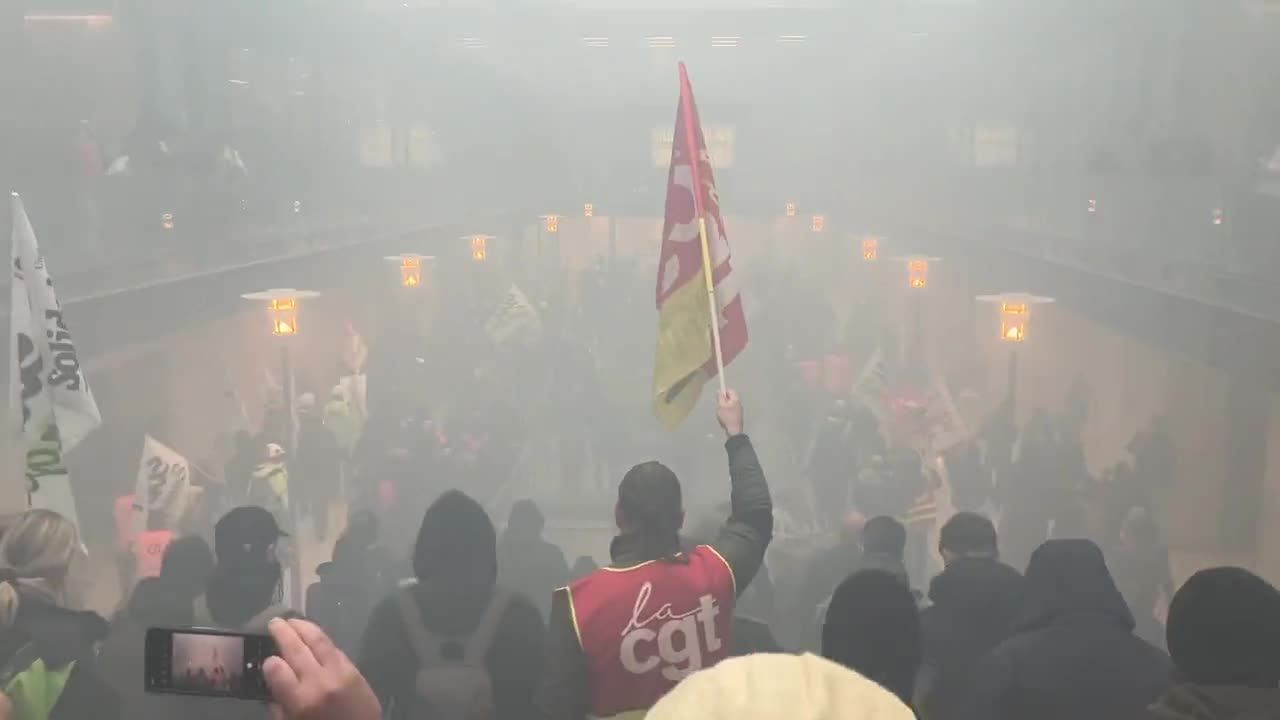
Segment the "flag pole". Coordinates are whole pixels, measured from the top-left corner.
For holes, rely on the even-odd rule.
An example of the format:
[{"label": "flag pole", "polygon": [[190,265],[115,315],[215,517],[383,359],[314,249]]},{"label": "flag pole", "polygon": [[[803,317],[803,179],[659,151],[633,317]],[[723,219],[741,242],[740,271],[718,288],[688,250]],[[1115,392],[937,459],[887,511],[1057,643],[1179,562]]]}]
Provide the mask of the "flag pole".
[{"label": "flag pole", "polygon": [[701,181],[700,164],[701,158],[696,140],[694,107],[691,86],[685,65],[681,61],[679,68],[681,87],[680,103],[683,114],[683,121],[691,171],[694,184],[694,198],[698,222],[704,281],[707,291],[713,342],[714,356],[716,363],[720,392],[724,393],[727,389],[719,323],[719,313],[715,293],[712,262],[708,240],[704,208],[702,200],[703,185]]}]

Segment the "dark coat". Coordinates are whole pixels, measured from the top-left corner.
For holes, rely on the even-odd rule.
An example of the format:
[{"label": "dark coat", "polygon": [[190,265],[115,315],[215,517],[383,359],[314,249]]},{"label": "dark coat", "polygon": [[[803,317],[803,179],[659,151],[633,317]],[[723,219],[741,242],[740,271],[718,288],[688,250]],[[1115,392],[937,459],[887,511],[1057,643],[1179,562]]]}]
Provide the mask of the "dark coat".
[{"label": "dark coat", "polygon": [[1280,689],[1216,686],[1179,685],[1171,689],[1147,710],[1146,720],[1272,720],[1280,717]]},{"label": "dark coat", "polygon": [[[533,703],[544,655],[545,625],[536,607],[519,595],[511,595],[484,663],[491,679],[498,720],[521,720],[536,716]],[[398,600],[394,592],[375,607],[362,640],[359,667],[389,712],[391,720],[423,717],[417,708],[416,679],[420,664],[412,648],[401,617]],[[459,605],[419,584],[415,593],[426,627],[437,635],[467,636],[478,626],[492,594]]]},{"label": "dark coat", "polygon": [[80,720],[87,718],[114,720],[121,717],[120,698],[99,673],[95,647],[108,635],[109,626],[105,619],[92,612],[78,612],[59,607],[41,593],[23,588],[19,593],[20,597],[17,616],[12,627],[0,634],[0,666],[5,666],[21,651],[30,644],[35,657],[42,659],[48,668],[64,668],[72,661],[76,664],[50,716],[51,720]]},{"label": "dark coat", "polygon": [[1057,720],[1133,720],[1171,686],[1171,665],[1167,655],[1133,635],[1134,619],[1108,572],[1099,547],[1087,540],[1050,540],[1036,550],[1028,566],[1023,607],[1014,622],[1012,635],[981,662],[975,672],[973,712],[973,720]]},{"label": "dark coat", "polygon": [[563,552],[558,546],[545,540],[542,535],[544,521],[540,512],[531,503],[521,506],[523,512],[513,511],[512,517],[497,549],[499,581],[504,588],[521,594],[534,603],[545,619],[549,617],[552,595],[555,590],[568,584],[570,577],[569,568]]},{"label": "dark coat", "polygon": [[[412,591],[425,628],[438,638],[467,638],[478,628],[495,594],[497,570],[495,530],[480,504],[458,491],[445,492],[424,514],[414,553],[414,570],[419,581]],[[544,661],[545,625],[536,607],[519,595],[510,596],[485,658],[498,720],[522,720],[536,716],[534,698]],[[421,663],[413,649],[401,614],[399,593],[392,593],[375,607],[361,643],[359,667],[393,720],[424,717],[415,684]]]},{"label": "dark coat", "polygon": [[931,583],[928,596],[933,604],[921,612],[922,670],[917,689],[917,708],[925,720],[946,720],[963,717],[964,708],[972,701],[969,697],[975,668],[984,656],[1007,638],[1022,596],[1023,577],[1013,568],[991,559],[966,558],[951,562]]}]

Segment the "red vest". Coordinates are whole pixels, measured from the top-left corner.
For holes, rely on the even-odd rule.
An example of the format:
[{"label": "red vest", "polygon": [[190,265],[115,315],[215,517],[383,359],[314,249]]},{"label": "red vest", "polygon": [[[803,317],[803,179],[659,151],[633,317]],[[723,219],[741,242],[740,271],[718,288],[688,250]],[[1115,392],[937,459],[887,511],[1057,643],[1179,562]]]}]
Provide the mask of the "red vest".
[{"label": "red vest", "polygon": [[698,546],[688,557],[688,562],[652,561],[626,569],[603,568],[572,584],[569,589],[570,606],[579,640],[587,659],[591,678],[591,716],[599,718],[646,711],[686,675],[711,666],[728,656],[729,637],[736,594],[732,572],[723,558],[710,546]]},{"label": "red vest", "polygon": [[145,531],[140,537],[134,547],[136,562],[136,578],[154,577],[159,576],[164,555],[169,545],[174,540],[174,534],[168,530]]}]

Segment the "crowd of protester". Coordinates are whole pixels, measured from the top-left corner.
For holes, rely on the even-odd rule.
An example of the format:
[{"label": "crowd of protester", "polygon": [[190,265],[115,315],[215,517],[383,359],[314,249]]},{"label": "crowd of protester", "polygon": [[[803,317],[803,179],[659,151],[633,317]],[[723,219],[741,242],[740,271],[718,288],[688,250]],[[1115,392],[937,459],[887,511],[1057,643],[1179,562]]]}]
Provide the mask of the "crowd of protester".
[{"label": "crowd of protester", "polygon": [[[1122,517],[1113,558],[1092,540],[1055,533],[1019,564],[1002,554],[996,525],[984,512],[957,511],[936,536],[942,570],[917,589],[907,568],[910,529],[898,518],[846,508],[832,544],[811,553],[798,574],[768,561],[775,514],[769,484],[745,429],[741,402],[731,390],[720,395],[717,416],[726,436],[730,502],[716,523],[686,522],[682,483],[666,465],[647,461],[624,473],[616,487],[615,536],[602,569],[588,555],[573,562],[543,534],[546,518],[531,500],[515,501],[501,533],[480,502],[455,488],[442,491],[421,514],[409,552],[397,552],[382,523],[396,514],[363,507],[351,512],[302,608],[282,604],[286,572],[278,551],[289,532],[267,508],[249,504],[226,511],[214,524],[211,545],[195,534],[171,542],[157,576],[139,580],[112,620],[72,609],[67,581],[86,556],[75,525],[49,510],[29,510],[0,536],[0,714],[21,719],[267,717],[266,707],[248,701],[143,693],[144,636],[146,628],[200,626],[273,635],[280,654],[262,667],[279,710],[292,719],[448,718],[731,717],[978,719],[1241,720],[1280,717],[1280,591],[1245,569],[1224,567],[1199,571],[1176,590],[1166,570],[1126,593],[1116,568],[1169,565],[1143,511]],[[419,422],[395,440],[419,454],[399,469],[408,481],[427,452],[413,439],[445,442]],[[1157,601],[1150,588],[1169,593],[1167,618],[1137,619]]]}]

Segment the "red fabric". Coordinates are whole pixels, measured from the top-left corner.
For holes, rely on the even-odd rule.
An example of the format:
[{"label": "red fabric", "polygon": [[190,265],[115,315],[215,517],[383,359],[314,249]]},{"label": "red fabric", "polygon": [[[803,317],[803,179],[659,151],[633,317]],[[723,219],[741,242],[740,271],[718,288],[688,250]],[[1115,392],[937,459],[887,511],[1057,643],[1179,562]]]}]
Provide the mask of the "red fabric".
[{"label": "red fabric", "polygon": [[134,553],[136,561],[136,578],[155,577],[159,575],[165,551],[174,538],[174,534],[168,530],[155,530],[142,533],[134,549]]},{"label": "red fabric", "polygon": [[844,395],[851,394],[853,387],[853,378],[848,357],[843,355],[826,355],[823,360],[823,384],[826,391],[833,394]]},{"label": "red fabric", "polygon": [[626,712],[647,710],[689,673],[712,666],[728,656],[735,592],[733,576],[725,561],[711,547],[699,546],[690,554],[688,563],[654,561],[624,570],[601,569],[574,583],[569,589],[575,626],[589,665],[591,681],[591,716],[608,717]]},{"label": "red fabric", "polygon": [[795,363],[795,365],[799,372],[806,388],[813,390],[818,389],[821,372],[821,365],[816,361],[800,361]]},{"label": "red fabric", "polygon": [[[699,218],[705,219],[708,251],[719,319],[722,359],[725,366],[729,365],[747,345],[748,335],[741,297],[733,270],[729,245],[712,168],[686,68],[682,62],[679,67],[680,77],[680,95],[675,124],[656,291],[656,304],[660,308],[670,295],[690,282],[703,283],[704,264],[699,229]],[[714,352],[703,367],[711,378],[719,373]]]}]

